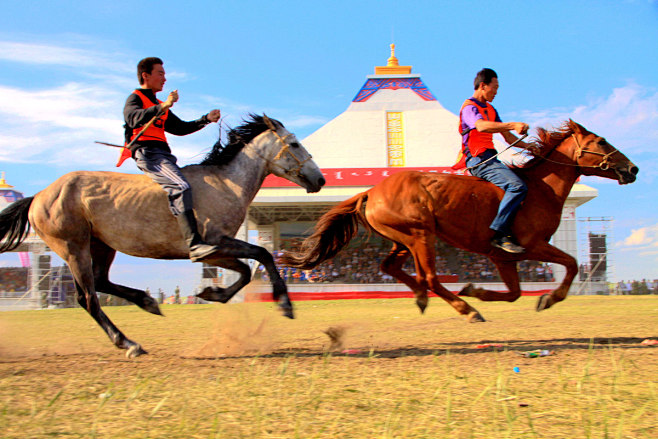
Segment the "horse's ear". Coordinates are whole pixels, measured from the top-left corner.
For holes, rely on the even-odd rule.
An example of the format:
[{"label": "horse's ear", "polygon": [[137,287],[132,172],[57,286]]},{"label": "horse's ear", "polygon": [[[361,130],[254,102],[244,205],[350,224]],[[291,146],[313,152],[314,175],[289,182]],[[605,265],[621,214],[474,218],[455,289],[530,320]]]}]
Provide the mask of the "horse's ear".
[{"label": "horse's ear", "polygon": [[263,120],[267,127],[273,131],[276,131],[276,128],[270,118],[264,113],[263,114]]},{"label": "horse's ear", "polygon": [[580,134],[581,135],[589,132],[588,131],[588,130],[583,127],[583,126],[576,122],[571,119],[569,119],[568,124],[569,128],[576,134]]}]

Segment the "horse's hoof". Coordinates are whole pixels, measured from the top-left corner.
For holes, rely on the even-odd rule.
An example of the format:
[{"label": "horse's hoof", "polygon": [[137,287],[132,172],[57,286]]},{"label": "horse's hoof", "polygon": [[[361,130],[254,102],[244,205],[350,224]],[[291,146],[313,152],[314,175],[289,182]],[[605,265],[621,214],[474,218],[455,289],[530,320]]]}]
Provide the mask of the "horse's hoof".
[{"label": "horse's hoof", "polygon": [[146,352],[139,344],[135,344],[130,347],[126,352],[126,357],[130,359],[135,358],[141,355],[147,354],[147,350]]},{"label": "horse's hoof", "polygon": [[473,323],[486,322],[486,321],[480,313],[476,311],[472,311],[474,312],[469,313],[467,319],[468,323]]},{"label": "horse's hoof", "polygon": [[427,298],[424,301],[418,300],[416,302],[417,305],[420,310],[421,314],[425,314],[424,313],[428,305]]},{"label": "horse's hoof", "polygon": [[158,303],[154,298],[147,296],[146,296],[144,300],[144,302],[142,308],[143,309],[148,312],[157,315],[163,315],[159,307]]},{"label": "horse's hoof", "polygon": [[195,295],[197,297],[207,301],[214,301],[212,297],[211,297],[213,293],[212,287],[207,287],[200,293]]},{"label": "horse's hoof", "polygon": [[471,283],[467,283],[463,288],[457,295],[459,296],[472,297],[473,297],[472,294],[474,287],[475,286]]},{"label": "horse's hoof", "polygon": [[289,307],[280,307],[280,308],[282,315],[290,319],[294,319],[294,313],[293,308]]},{"label": "horse's hoof", "polygon": [[553,302],[551,298],[550,294],[543,294],[538,300],[536,308],[537,313],[538,312],[549,308],[552,306]]},{"label": "horse's hoof", "polygon": [[209,301],[218,301],[218,295],[216,291],[214,291],[214,287],[206,287],[202,292],[196,295],[198,297],[204,300]]},{"label": "horse's hoof", "polygon": [[209,301],[216,302],[227,303],[230,298],[223,294],[223,289],[216,287],[207,287],[201,292],[195,296],[204,300]]}]

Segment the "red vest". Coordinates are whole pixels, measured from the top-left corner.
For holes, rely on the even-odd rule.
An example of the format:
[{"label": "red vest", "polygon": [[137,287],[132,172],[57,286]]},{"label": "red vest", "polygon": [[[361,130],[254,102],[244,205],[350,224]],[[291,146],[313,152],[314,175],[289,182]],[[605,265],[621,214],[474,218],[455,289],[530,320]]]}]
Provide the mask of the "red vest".
[{"label": "red vest", "polygon": [[[168,116],[169,110],[168,110],[160,117],[140,136],[139,140],[150,141],[158,141],[167,142],[164,128],[165,122]],[[141,99],[144,109],[149,108],[156,105],[139,90],[135,90],[134,93]],[[135,127],[131,137],[131,142],[142,129],[142,127]],[[158,100],[159,104],[163,101]]]},{"label": "red vest", "polygon": [[[452,168],[455,169],[461,169],[466,167],[465,161],[467,157],[465,153],[467,149],[471,156],[475,157],[479,155],[487,149],[494,149],[493,138],[493,133],[483,133],[476,130],[478,129],[472,129],[468,134],[468,139],[466,143],[464,140],[466,136],[462,136],[462,149],[459,154],[457,162]],[[486,108],[483,108],[470,99],[467,99],[463,104],[459,113],[459,129],[461,135],[462,119],[462,112],[465,107],[471,105],[475,106],[486,121],[496,121],[496,111],[490,103],[485,102]]]}]

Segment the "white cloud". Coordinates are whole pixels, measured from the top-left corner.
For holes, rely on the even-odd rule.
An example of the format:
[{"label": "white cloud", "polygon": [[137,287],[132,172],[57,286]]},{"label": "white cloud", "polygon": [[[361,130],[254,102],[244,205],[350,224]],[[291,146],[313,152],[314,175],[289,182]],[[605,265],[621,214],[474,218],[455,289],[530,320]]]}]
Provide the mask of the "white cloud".
[{"label": "white cloud", "polygon": [[0,116],[5,122],[4,128],[0,135],[0,161],[72,164],[98,164],[107,163],[108,152],[93,144],[93,140],[103,140],[121,144],[123,134],[120,112],[116,109],[122,107],[122,97],[113,90],[96,85],[80,83],[69,83],[56,88],[34,91],[0,86],[0,101],[4,103],[0,108]]},{"label": "white cloud", "polygon": [[6,117],[15,122],[21,121],[31,124],[43,123],[66,128],[97,128],[105,126],[109,119],[102,116],[116,112],[111,109],[110,105],[120,102],[122,97],[118,93],[103,87],[80,83],[69,83],[56,88],[35,91],[4,87],[0,86],[0,98],[3,103],[0,112],[5,113]]},{"label": "white cloud", "polygon": [[520,117],[532,126],[540,126],[549,127],[558,125],[570,118],[594,132],[605,137],[614,145],[626,154],[654,151],[656,140],[658,136],[658,90],[631,83],[626,86],[614,89],[609,96],[594,99],[588,103],[572,108],[555,108],[537,112],[523,112]]},{"label": "white cloud", "polygon": [[[105,168],[116,160],[117,150],[92,143],[96,140],[119,144],[123,142],[122,111],[127,91],[136,85],[135,66],[118,52],[96,50],[66,45],[0,41],[0,64],[31,64],[50,69],[60,67],[70,69],[66,74],[67,80],[53,87],[36,89],[31,84],[24,87],[0,85],[0,116],[3,120],[3,129],[0,133],[0,161],[64,165],[71,168],[88,169],[96,166]],[[170,72],[167,77],[182,81],[188,76],[183,72]]]},{"label": "white cloud", "polygon": [[630,279],[657,278],[656,271],[658,264],[658,222],[654,225],[631,230],[626,238],[615,243],[615,253],[617,254],[615,271],[619,279]]},{"label": "white cloud", "polygon": [[329,120],[328,118],[312,116],[306,116],[302,115],[300,116],[293,116],[286,120],[286,126],[290,128],[303,128],[311,126],[321,126],[327,123]]},{"label": "white cloud", "polygon": [[[66,69],[65,80],[58,83],[54,75],[55,86],[37,89],[30,84],[23,87],[0,85],[0,117],[3,121],[3,129],[0,133],[0,161],[62,165],[76,169],[105,168],[116,160],[117,151],[109,147],[93,144],[96,140],[119,144],[123,142],[122,111],[127,91],[136,85],[135,66],[118,51],[96,51],[88,41],[59,44],[0,41],[0,65],[29,64],[52,70],[59,68]],[[251,106],[212,96],[205,95],[196,98],[196,106],[177,105],[176,114],[184,120],[192,120],[214,108],[221,108],[228,126],[237,126],[248,112],[257,112]],[[182,164],[197,163],[217,139],[217,129],[208,128],[188,138],[175,138],[173,146]],[[282,120],[291,129],[323,124],[325,120],[317,117],[292,114],[289,110],[271,109],[266,112]],[[168,71],[167,76],[175,82],[186,81],[189,77],[186,72]]]},{"label": "white cloud", "polygon": [[654,224],[654,225],[631,230],[630,235],[621,241],[617,243],[617,246],[623,250],[635,250],[655,252],[658,245],[658,224]]},{"label": "white cloud", "polygon": [[33,64],[43,64],[60,65],[74,67],[87,67],[103,65],[104,58],[97,53],[82,49],[41,44],[5,41],[0,41],[0,60],[20,63]]},{"label": "white cloud", "polygon": [[[130,79],[132,84],[137,78],[133,79],[136,69],[133,62],[127,62],[127,56],[116,50],[107,50],[99,51],[95,49],[102,44],[91,40],[87,35],[72,42],[67,42],[59,44],[52,43],[0,41],[0,61],[9,64],[27,64],[36,67],[53,69],[58,68],[66,70],[83,77],[96,78],[103,81],[124,83]],[[92,48],[77,47],[85,45]],[[106,41],[102,45],[109,46]]]}]

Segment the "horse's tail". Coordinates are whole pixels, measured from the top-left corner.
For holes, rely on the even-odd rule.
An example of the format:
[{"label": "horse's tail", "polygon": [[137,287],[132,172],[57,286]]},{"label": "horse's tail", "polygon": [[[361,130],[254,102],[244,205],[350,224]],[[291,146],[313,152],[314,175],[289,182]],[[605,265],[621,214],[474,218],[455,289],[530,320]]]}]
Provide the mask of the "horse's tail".
[{"label": "horse's tail", "polygon": [[30,230],[30,226],[28,218],[29,209],[33,201],[34,197],[28,197],[15,202],[0,212],[0,253],[12,250],[19,246],[27,236]]},{"label": "horse's tail", "polygon": [[305,269],[310,269],[325,261],[334,257],[357,233],[359,223],[370,229],[362,211],[362,207],[368,196],[368,192],[366,191],[340,203],[331,209],[320,218],[315,226],[313,234],[304,240],[299,251],[287,251],[281,256],[280,261],[283,265]]}]

